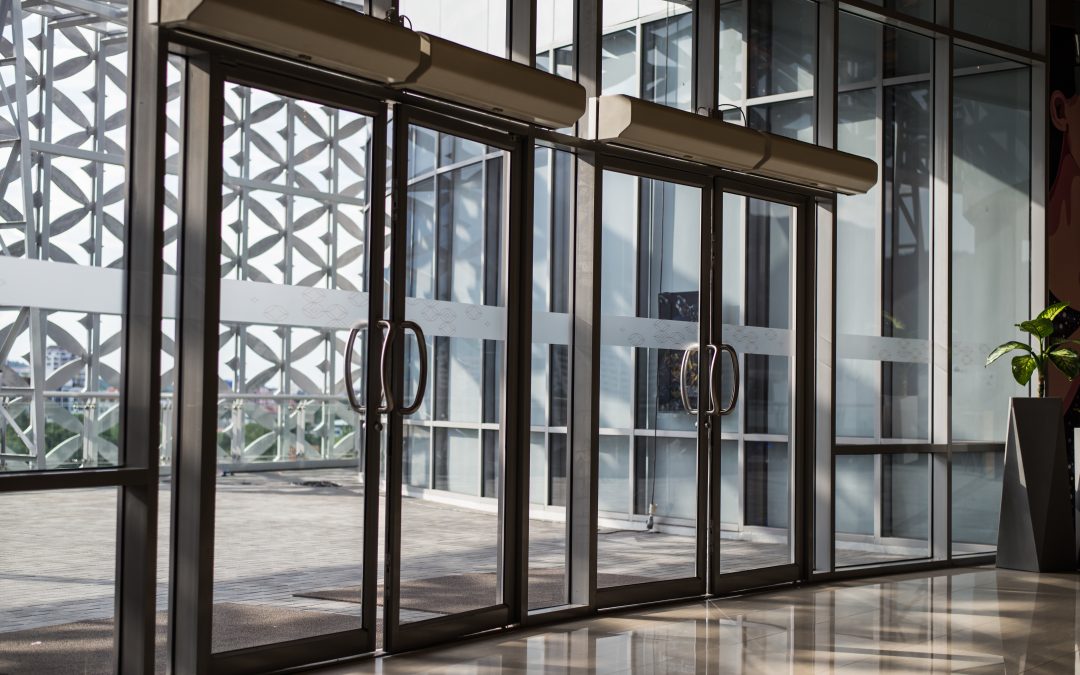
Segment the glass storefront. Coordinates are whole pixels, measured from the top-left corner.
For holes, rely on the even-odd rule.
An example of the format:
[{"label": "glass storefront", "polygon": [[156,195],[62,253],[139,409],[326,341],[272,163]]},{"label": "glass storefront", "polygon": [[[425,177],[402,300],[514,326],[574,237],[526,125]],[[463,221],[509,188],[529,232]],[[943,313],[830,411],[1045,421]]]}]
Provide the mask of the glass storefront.
[{"label": "glass storefront", "polygon": [[[1009,61],[999,46],[1024,51],[1031,45],[1031,3],[955,3],[955,24],[939,26],[948,48],[902,17],[934,22],[933,2],[869,2],[855,15],[812,0],[713,0],[708,12],[687,0],[596,0],[599,19],[568,0],[536,0],[530,46],[536,69],[595,86],[595,95],[622,94],[874,159],[879,182],[866,195],[829,195],[571,137],[588,129],[553,132],[364,85],[356,93],[268,68],[258,53],[224,65],[198,98],[199,58],[174,54],[163,69],[161,195],[133,191],[130,102],[148,77],[130,77],[130,3],[101,2],[14,2],[0,11],[0,74],[5,84],[0,137],[0,574],[21,574],[70,531],[75,565],[86,567],[66,611],[52,588],[0,581],[0,645],[72,623],[93,624],[92,658],[108,658],[124,565],[135,565],[129,546],[145,545],[166,622],[172,529],[201,524],[211,543],[202,573],[213,622],[206,644],[216,659],[250,648],[287,653],[294,640],[324,640],[343,656],[363,645],[392,651],[520,622],[533,611],[608,606],[717,592],[729,576],[745,588],[884,563],[948,560],[995,552],[1007,401],[1023,394],[1005,367],[984,369],[984,356],[1032,314],[1033,229],[1042,225],[1032,178],[1041,169],[1032,73],[1043,55]],[[152,287],[162,293],[154,447],[132,446],[129,366],[147,346],[125,332],[146,316],[126,314],[142,288],[125,284],[139,234],[155,227],[162,269]],[[513,27],[517,1],[400,0],[390,4],[405,25],[502,58],[524,55]],[[183,371],[197,343],[181,315],[193,276],[190,183],[208,172],[221,209],[208,214],[214,319],[200,330],[217,389]],[[832,400],[814,400],[816,302],[799,302],[816,281],[832,284]],[[117,526],[139,527],[129,492],[154,487],[155,541],[119,536]],[[204,447],[185,435],[181,395],[202,388],[209,415]],[[697,63],[702,16],[716,17],[717,63]],[[815,270],[817,227],[833,227],[830,267]],[[832,529],[808,528],[806,514],[814,506],[832,509]],[[820,445],[807,418],[832,420],[831,443]],[[132,222],[132,206],[147,202],[162,221]],[[194,447],[204,448],[204,474],[184,474]],[[833,542],[825,563],[808,553],[814,540]],[[183,145],[209,127],[202,157]],[[353,11],[383,13],[383,5],[342,0]],[[930,525],[951,517],[951,542]],[[50,491],[79,521],[48,507]],[[730,414],[715,413],[737,388]]]}]

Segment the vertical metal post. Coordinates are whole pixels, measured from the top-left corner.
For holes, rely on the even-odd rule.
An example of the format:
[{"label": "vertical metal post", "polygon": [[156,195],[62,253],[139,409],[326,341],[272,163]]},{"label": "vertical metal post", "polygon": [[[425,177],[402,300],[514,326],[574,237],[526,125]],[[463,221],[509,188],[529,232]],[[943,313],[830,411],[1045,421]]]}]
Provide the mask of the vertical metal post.
[{"label": "vertical metal post", "polygon": [[500,529],[502,541],[503,600],[509,605],[511,621],[522,624],[528,612],[527,596],[529,559],[528,554],[531,398],[528,394],[531,382],[532,288],[533,199],[535,147],[531,138],[521,137],[511,162],[510,219],[506,234],[504,265],[506,289],[505,300],[508,329],[504,351],[505,377],[502,386],[500,419],[503,425],[500,443],[503,459],[499,497],[504,524]]},{"label": "vertical metal post", "polygon": [[[1030,67],[1031,105],[1031,166],[1032,170],[1030,187],[1031,219],[1030,227],[1031,273],[1031,305],[1029,314],[1034,315],[1048,305],[1048,242],[1046,212],[1049,190],[1049,173],[1046,165],[1049,154],[1047,127],[1048,75],[1049,64],[1045,62],[1033,62]],[[1046,0],[1032,0],[1031,23],[1031,49],[1036,53],[1047,54],[1049,24],[1046,5]]]},{"label": "vertical metal post", "polygon": [[367,236],[369,266],[367,271],[368,311],[368,337],[365,341],[366,355],[364,373],[365,398],[368,412],[358,422],[362,425],[363,451],[364,500],[362,594],[362,627],[368,631],[368,644],[364,645],[364,651],[373,651],[377,648],[376,627],[378,618],[377,591],[379,548],[380,484],[382,425],[381,416],[376,412],[380,405],[383,385],[379,354],[381,345],[379,322],[384,316],[384,284],[386,215],[387,154],[388,145],[387,138],[388,117],[385,104],[372,120],[373,128],[369,155],[370,179]]},{"label": "vertical metal post", "polygon": [[170,672],[197,675],[208,671],[211,652],[215,490],[218,363],[218,335],[220,300],[220,237],[222,169],[223,85],[213,57],[194,54],[187,57],[182,180],[183,210],[180,228],[176,432],[173,489],[170,607]]},{"label": "vertical metal post", "polygon": [[128,74],[130,84],[128,107],[126,234],[124,262],[125,277],[120,406],[120,464],[145,470],[145,482],[119,489],[115,613],[117,624],[115,635],[116,673],[145,673],[153,671],[155,644],[159,448],[161,431],[161,388],[163,232],[166,114],[166,55],[160,44],[158,29],[148,21],[152,0],[137,0],[131,3],[128,16],[129,35]]},{"label": "vertical metal post", "polygon": [[696,0],[693,15],[693,28],[694,32],[692,56],[694,76],[692,106],[692,110],[709,114],[716,109],[718,95],[719,43],[719,21],[718,0]]},{"label": "vertical metal post", "polygon": [[814,206],[814,238],[816,253],[816,305],[814,356],[815,365],[814,406],[814,485],[813,510],[814,572],[831,572],[834,568],[835,517],[834,512],[835,473],[834,469],[835,421],[834,403],[835,399],[835,281],[836,277],[835,254],[835,200],[818,200]]},{"label": "vertical metal post", "polygon": [[536,45],[536,0],[506,0],[509,4],[509,51],[511,60],[531,67],[535,67]]},{"label": "vertical metal post", "polygon": [[[396,651],[400,624],[400,566],[402,511],[402,458],[404,438],[402,416],[396,411],[388,415],[387,447],[385,455],[386,515],[383,606],[384,650],[391,652]],[[392,138],[391,223],[389,316],[392,326],[405,319],[405,269],[408,262],[405,245],[406,239],[408,180],[407,150],[409,142],[409,123],[406,112],[399,107],[393,111]],[[394,341],[392,328],[385,339],[392,340],[389,348],[392,391],[400,393],[404,375],[403,359],[396,352],[405,348],[401,341]]]},{"label": "vertical metal post", "polygon": [[[600,278],[601,192],[602,175],[596,153],[579,149],[576,161],[576,207],[572,257],[574,264],[571,286],[571,330],[569,411],[569,481],[567,527],[567,563],[569,598],[571,604],[596,606],[596,546],[598,471],[598,447],[600,316]],[[601,86],[600,32],[602,24],[602,0],[582,0],[575,4],[575,60],[578,81],[590,96],[598,96]],[[579,135],[590,135],[592,121],[587,116],[579,124]]]},{"label": "vertical metal post", "polygon": [[[814,364],[813,409],[813,497],[805,502],[813,505],[813,571],[826,572],[834,570],[834,511],[835,473],[834,469],[835,421],[835,357],[836,199],[815,201],[812,219],[813,231],[806,244],[815,249],[816,273],[806,279],[807,283],[816,283],[817,316],[814,320],[814,344],[812,352]],[[816,143],[835,149],[837,140],[837,62],[839,31],[839,10],[836,0],[822,0],[818,6],[818,48],[815,84],[816,119],[815,131]]]},{"label": "vertical metal post", "polygon": [[[932,304],[931,441],[936,451],[931,455],[932,473],[931,557],[935,560],[950,559],[951,537],[951,460],[949,446],[951,439],[951,350],[952,236],[952,159],[953,51],[951,38],[942,35],[935,38],[934,47],[933,82],[934,170],[932,194],[933,204],[933,236],[931,274]],[[936,20],[939,25],[952,26],[952,4],[950,0],[938,0]]]}]

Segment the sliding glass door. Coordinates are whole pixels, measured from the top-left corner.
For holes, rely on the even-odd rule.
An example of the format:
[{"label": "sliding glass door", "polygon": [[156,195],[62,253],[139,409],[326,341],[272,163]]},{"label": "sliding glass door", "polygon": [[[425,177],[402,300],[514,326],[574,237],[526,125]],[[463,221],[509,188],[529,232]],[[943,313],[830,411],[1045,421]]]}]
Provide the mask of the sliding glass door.
[{"label": "sliding glass door", "polygon": [[[527,197],[543,164],[532,140],[399,104],[393,106],[265,73],[230,67],[220,82],[220,141],[207,142],[209,159],[220,165],[221,204],[207,201],[205,284],[218,304],[203,339],[217,348],[188,393],[199,389],[215,442],[200,450],[215,470],[200,474],[197,491],[183,486],[194,452],[185,444],[178,459],[178,489],[201,505],[214,546],[200,575],[199,614],[213,616],[207,640],[214,661],[243,668],[315,654],[331,658],[381,649],[393,654],[529,620],[529,606],[567,606],[581,566],[579,541],[596,541],[589,574],[596,601],[574,612],[767,585],[799,578],[801,529],[797,514],[805,425],[800,420],[800,328],[799,251],[806,251],[805,196],[732,187],[712,176],[604,154],[599,161],[602,191],[598,214],[599,274],[571,276],[569,264],[552,256],[547,275],[597,294],[598,357],[571,353],[566,368],[588,369],[596,379],[596,482],[583,484],[567,468],[535,462],[536,427],[557,419],[533,418],[537,395],[556,397],[536,374],[535,336],[558,346],[567,323],[553,318],[558,303],[537,297],[533,279],[549,267],[516,264],[550,254],[536,228],[550,225]],[[595,490],[594,529],[568,499],[566,525],[531,518],[530,497],[555,505],[560,476],[567,491]],[[566,546],[546,553],[529,589],[529,528],[552,540],[564,526]],[[565,463],[591,448],[565,444]],[[582,243],[567,222],[566,247]],[[198,244],[197,229],[184,234],[185,247]],[[196,273],[181,265],[182,281]]]},{"label": "sliding glass door", "polygon": [[395,168],[392,195],[394,217],[390,265],[393,403],[389,414],[387,532],[388,572],[385,587],[386,650],[397,651],[510,624],[509,599],[514,581],[508,575],[514,548],[505,493],[507,447],[514,449],[514,460],[529,438],[518,433],[524,421],[508,421],[507,390],[508,357],[528,364],[527,352],[509,341],[513,321],[508,313],[508,293],[519,292],[509,271],[510,238],[524,236],[523,228],[510,229],[514,147],[511,137],[399,108],[394,113]]},{"label": "sliding glass door", "polygon": [[720,269],[715,271],[719,286],[714,327],[728,351],[717,370],[726,413],[712,430],[712,476],[713,526],[711,591],[718,592],[797,580],[803,556],[797,545],[802,525],[797,505],[804,492],[799,478],[808,446],[797,386],[803,383],[800,344],[805,342],[799,311],[807,308],[806,291],[796,282],[803,269],[798,242],[806,236],[805,197],[735,187],[722,182],[718,184],[716,228],[722,238]]},{"label": "sliding glass door", "polygon": [[706,528],[707,430],[712,402],[708,394],[709,370],[717,355],[709,340],[711,236],[709,226],[709,185],[693,175],[655,172],[638,165],[607,162],[602,180],[600,302],[598,530],[597,535],[597,586],[600,605],[616,605],[662,597],[701,594],[705,591]]}]

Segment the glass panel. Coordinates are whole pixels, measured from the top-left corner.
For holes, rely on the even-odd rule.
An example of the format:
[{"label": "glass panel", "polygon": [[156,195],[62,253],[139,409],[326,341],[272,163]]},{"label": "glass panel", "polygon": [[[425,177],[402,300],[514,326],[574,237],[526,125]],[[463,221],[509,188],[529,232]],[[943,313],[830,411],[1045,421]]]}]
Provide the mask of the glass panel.
[{"label": "glass panel", "polygon": [[428,380],[425,400],[419,411],[402,420],[408,428],[425,429],[432,439],[432,492],[404,486],[402,499],[400,573],[401,623],[407,623],[494,605],[498,600],[497,578],[501,503],[500,469],[504,451],[499,442],[499,394],[506,327],[505,300],[500,294],[506,266],[501,257],[507,225],[506,201],[508,153],[469,139],[412,127],[409,139],[437,148],[437,167],[411,170],[405,238],[405,318],[422,326],[424,338],[404,332],[406,379],[398,399],[408,406],[417,391],[421,357],[418,339],[425,340],[428,362]]},{"label": "glass panel", "polygon": [[741,105],[745,93],[746,59],[745,38],[746,34],[744,5],[742,0],[736,0],[719,5],[718,10],[720,31],[718,48],[719,54],[719,103],[724,104]]},{"label": "glass panel", "polygon": [[570,286],[570,247],[574,210],[573,154],[539,146],[536,150],[534,173],[535,184],[533,226],[532,345],[530,483],[530,535],[529,608],[534,609],[564,604],[568,601],[564,579],[566,567],[566,526],[567,454],[566,433],[569,380],[568,347],[570,340],[569,300]]},{"label": "glass panel", "polygon": [[117,466],[122,343],[122,289],[125,228],[125,176],[127,88],[127,7],[100,3],[74,11],[60,3],[12,3],[3,6],[0,79],[4,84],[4,106],[0,116],[0,163],[5,167],[0,178],[0,360],[4,390],[0,400],[0,472],[94,468]]},{"label": "glass panel", "polygon": [[693,75],[693,15],[687,3],[670,0],[604,0],[602,37],[603,59],[602,89],[604,94],[624,94],[687,110],[691,108]]},{"label": "glass panel", "polygon": [[541,69],[569,79],[574,79],[573,49],[574,33],[574,0],[536,0],[537,23],[536,28],[537,67]]},{"label": "glass panel", "polygon": [[[1030,308],[1030,199],[1031,153],[1030,78],[1028,68],[1002,61],[994,68],[958,69],[954,77],[953,124],[952,339],[952,405],[953,439],[959,441],[1003,441],[1006,430],[1009,397],[1027,394],[1013,379],[1007,359],[988,368],[984,366],[986,355],[1001,342],[1019,337],[1015,325],[1042,308]],[[957,61],[970,50],[956,49]]]},{"label": "glass panel", "polygon": [[954,0],[954,22],[957,30],[1018,47],[1026,48],[1030,46],[1031,36],[1031,0]]},{"label": "glass panel", "polygon": [[932,21],[934,17],[934,0],[868,0],[869,3],[883,7],[888,9],[906,14],[928,21]]},{"label": "glass panel", "polygon": [[362,13],[368,13],[369,10],[365,0],[327,0],[330,2],[353,10]]},{"label": "glass panel", "polygon": [[0,494],[0,673],[107,673],[113,671],[114,617],[114,587],[116,567],[117,488],[99,488],[55,491]]},{"label": "glass panel", "polygon": [[812,95],[816,57],[817,3],[810,0],[774,0],[770,2],[751,2],[749,10],[750,55],[749,60],[749,97],[757,97],[802,92]]},{"label": "glass panel", "polygon": [[359,586],[362,578],[363,482],[358,466],[362,453],[363,421],[348,405],[344,390],[347,376],[363,396],[363,344],[369,336],[361,331],[351,374],[343,372],[348,328],[367,319],[367,239],[369,196],[367,170],[373,121],[362,114],[226,83],[225,107],[219,374],[221,379],[215,521],[213,649],[232,650],[360,628]]},{"label": "glass panel", "polygon": [[398,6],[400,14],[408,18],[413,30],[429,33],[472,48],[502,57],[507,56],[507,0],[399,0]]},{"label": "glass panel", "polygon": [[750,106],[747,114],[747,122],[749,127],[810,143],[814,142],[814,100],[809,98]]},{"label": "glass panel", "polygon": [[[742,392],[736,411],[722,420],[721,495],[720,568],[723,573],[791,563],[790,496],[792,488],[790,442],[791,416],[792,326],[793,240],[796,212],[793,207],[731,194],[723,195],[724,259],[723,340],[733,346],[741,358]],[[733,384],[724,359],[720,390],[726,393]]]},{"label": "glass panel", "polygon": [[930,514],[929,506],[930,454],[895,454],[883,455],[836,456],[836,563],[838,567],[870,564],[928,557],[930,552],[928,535]]},{"label": "glass panel", "polygon": [[[600,508],[604,516],[598,543],[599,586],[619,586],[649,579],[685,578],[695,575],[698,457],[696,417],[687,413],[680,396],[680,367],[685,350],[699,341],[698,307],[700,282],[701,192],[699,188],[605,171],[603,181],[601,301],[602,324],[600,384],[601,430]],[[696,383],[696,367],[686,378]],[[634,433],[633,440],[611,434]],[[696,406],[696,385],[689,394]],[[633,476],[633,484],[621,483]]]},{"label": "glass panel", "polygon": [[840,42],[841,71],[860,87],[838,95],[838,149],[875,160],[881,167],[882,181],[864,195],[837,197],[836,328],[837,332],[836,427],[840,442],[876,443],[886,439],[929,441],[931,185],[932,108],[930,81],[895,84],[881,76],[878,60],[884,54],[885,70],[915,73],[928,66],[932,40],[841,13]]},{"label": "glass panel", "polygon": [[961,555],[996,551],[1004,462],[1004,452],[954,452],[952,456],[952,555]]}]

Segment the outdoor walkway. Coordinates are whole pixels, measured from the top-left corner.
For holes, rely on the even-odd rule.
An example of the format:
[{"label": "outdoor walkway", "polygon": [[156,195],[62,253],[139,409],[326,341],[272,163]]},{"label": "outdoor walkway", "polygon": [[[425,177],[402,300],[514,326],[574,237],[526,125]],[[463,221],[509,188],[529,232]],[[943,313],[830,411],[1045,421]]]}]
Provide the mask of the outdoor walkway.
[{"label": "outdoor walkway", "polygon": [[[305,611],[336,615],[336,630],[359,627],[363,513],[362,488],[353,470],[322,470],[240,474],[217,479],[214,601],[221,611],[215,622],[215,641],[223,650],[304,637],[327,630],[326,623],[292,622],[287,630],[250,631],[243,636],[218,631],[218,621],[265,621],[281,624]],[[29,631],[76,622],[108,620],[113,615],[115,560],[115,488],[0,495],[0,634]],[[403,503],[402,621],[414,621],[439,615],[426,610],[462,611],[496,603],[494,578],[497,568],[497,515],[491,512],[406,497]],[[693,576],[695,550],[693,537],[606,529],[599,534],[599,569],[601,586]],[[562,582],[565,524],[535,519],[530,524],[530,590],[534,606],[558,604],[565,596]],[[787,546],[725,540],[723,561],[736,570],[786,563]],[[160,497],[157,606],[166,610],[169,530],[170,483],[164,480]]]}]

